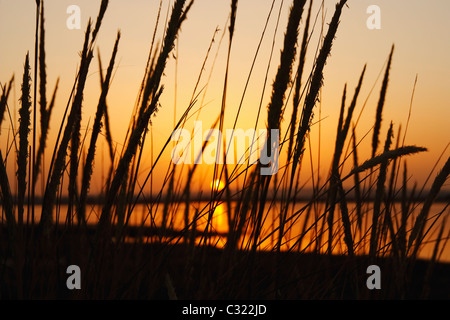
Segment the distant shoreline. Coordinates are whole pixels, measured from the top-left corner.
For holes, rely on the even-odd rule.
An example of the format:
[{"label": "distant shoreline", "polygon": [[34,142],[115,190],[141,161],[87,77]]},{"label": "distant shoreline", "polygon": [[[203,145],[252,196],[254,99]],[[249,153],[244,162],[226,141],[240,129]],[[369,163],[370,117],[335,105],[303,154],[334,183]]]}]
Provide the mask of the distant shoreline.
[{"label": "distant shoreline", "polygon": [[[136,204],[166,202],[166,195],[151,195],[145,194],[140,196],[137,200],[135,199],[136,195],[135,194],[134,200]],[[434,203],[450,203],[450,191],[446,192],[441,192],[434,201]],[[100,195],[89,195],[87,199],[87,204],[102,204],[104,201],[104,196]],[[190,196],[188,201],[193,202],[211,201],[210,193],[205,195]],[[295,201],[302,202],[307,202],[312,200],[312,191],[306,191],[303,195],[295,198]],[[421,196],[417,196],[410,200],[417,202],[425,200],[428,194],[424,192]],[[178,196],[171,199],[172,203],[186,202],[186,199]],[[284,200],[281,196],[279,197],[268,196],[266,202]],[[57,201],[61,204],[68,204],[69,200],[68,196],[63,196]],[[37,205],[41,205],[44,197],[36,196],[34,203]],[[356,200],[351,192],[346,196],[346,200],[351,202]],[[326,202],[326,195],[313,200],[316,202]],[[397,195],[397,198],[391,201],[398,203],[402,201]],[[226,198],[223,194],[219,199],[226,202]],[[368,198],[364,201],[374,201],[373,197]],[[234,197],[231,201],[237,201],[239,197]],[[16,203],[16,196],[13,196],[14,205]],[[0,204],[2,204],[1,199]]]}]

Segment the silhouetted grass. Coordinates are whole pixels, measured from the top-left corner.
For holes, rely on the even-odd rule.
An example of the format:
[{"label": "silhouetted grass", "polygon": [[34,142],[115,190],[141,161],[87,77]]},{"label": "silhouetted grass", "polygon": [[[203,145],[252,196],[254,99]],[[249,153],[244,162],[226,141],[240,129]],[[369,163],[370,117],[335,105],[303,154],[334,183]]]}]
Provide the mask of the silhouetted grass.
[{"label": "silhouetted grass", "polygon": [[[446,161],[423,199],[417,198],[416,185],[411,190],[405,157],[428,151],[424,148],[406,144],[400,142],[401,126],[394,146],[394,126],[392,122],[388,130],[383,151],[377,152],[394,46],[389,55],[375,115],[370,158],[362,162],[360,150],[368,133],[359,141],[356,136],[357,121],[353,120],[367,66],[363,67],[351,101],[347,108],[347,84],[343,90],[336,137],[326,137],[334,147],[330,170],[325,181],[314,180],[314,193],[304,196],[307,179],[299,175],[312,126],[327,60],[338,32],[339,22],[347,0],[338,2],[309,74],[304,66],[314,27],[310,28],[312,9],[311,0],[306,20],[302,21],[306,0],[294,0],[290,9],[279,62],[267,108],[267,128],[266,147],[271,149],[271,129],[280,129],[279,153],[286,153],[287,159],[274,176],[261,176],[259,170],[264,164],[249,162],[251,146],[245,152],[246,165],[215,164],[211,182],[220,179],[225,182],[222,189],[215,185],[198,199],[194,194],[192,180],[198,173],[198,162],[188,167],[169,164],[161,189],[147,197],[143,190],[149,183],[152,190],[154,169],[172,140],[170,136],[154,158],[152,142],[151,167],[145,179],[137,179],[143,171],[141,159],[149,127],[159,120],[160,97],[164,92],[163,76],[183,23],[189,23],[188,14],[195,1],[176,0],[168,13],[161,46],[155,45],[162,4],[159,9],[143,78],[122,150],[117,150],[113,143],[107,104],[121,34],[118,31],[105,76],[99,55],[100,93],[90,136],[86,133],[87,153],[82,152],[81,120],[86,83],[97,37],[109,2],[102,0],[95,24],[88,21],[78,70],[54,147],[46,146],[59,81],[58,77],[51,100],[47,102],[44,3],[38,2],[36,39],[39,70],[40,137],[35,160],[30,158],[36,143],[30,142],[29,129],[36,131],[36,124],[31,125],[32,104],[37,102],[36,93],[32,101],[29,56],[25,58],[17,133],[10,115],[12,137],[7,150],[0,150],[0,181],[2,212],[0,239],[0,298],[51,298],[113,299],[154,298],[176,299],[197,298],[274,298],[281,299],[450,297],[445,285],[448,280],[448,266],[438,263],[440,254],[446,247],[445,216],[448,205],[436,213],[433,206],[450,174],[450,158]],[[239,18],[239,1],[231,0],[230,15],[222,37],[228,32],[227,65],[225,70],[220,110],[211,128],[219,128],[223,133],[227,112],[227,94],[233,37],[239,32],[236,22]],[[89,217],[90,188],[95,165],[99,165],[97,148],[102,131],[106,136],[111,167],[95,207],[97,218]],[[216,29],[207,50],[191,99],[178,121],[174,121],[174,129],[184,128],[191,118],[193,107],[206,108],[197,98],[206,91],[210,78],[202,90],[198,90],[207,60],[214,47]],[[39,174],[42,179],[44,190],[38,230],[33,219],[24,219],[26,204],[34,194],[25,190],[36,183]],[[373,293],[365,287],[368,264],[379,264],[383,269],[383,290]],[[65,268],[71,264],[78,264],[82,271],[82,290],[69,291],[65,285]],[[273,2],[253,60],[234,124],[238,121],[243,100],[273,7]],[[2,90],[0,101],[0,120],[4,120],[14,76]],[[215,229],[216,211],[223,207],[228,227],[224,232]],[[14,149],[17,175],[7,176],[8,153]],[[431,240],[433,246],[430,261],[422,261],[417,254]],[[290,94],[293,89],[292,114],[283,133],[283,120]],[[44,174],[43,157],[53,151],[48,175]],[[207,138],[194,158],[200,158],[211,142]],[[442,220],[442,225],[434,238],[427,237]],[[142,215],[142,222],[130,223],[135,215]],[[80,189],[76,185],[79,170],[82,174]],[[68,206],[62,204],[62,195],[68,198]],[[59,215],[67,220],[60,224]],[[350,154],[344,150],[347,143]],[[302,41],[298,44],[302,28]]]},{"label": "silhouetted grass", "polygon": [[30,131],[31,119],[31,96],[30,91],[31,87],[30,66],[28,52],[25,59],[22,86],[21,106],[19,110],[19,148],[17,156],[17,167],[18,195],[18,224],[23,225],[23,220],[25,200],[26,186],[27,166],[29,159],[29,144],[28,135]]}]

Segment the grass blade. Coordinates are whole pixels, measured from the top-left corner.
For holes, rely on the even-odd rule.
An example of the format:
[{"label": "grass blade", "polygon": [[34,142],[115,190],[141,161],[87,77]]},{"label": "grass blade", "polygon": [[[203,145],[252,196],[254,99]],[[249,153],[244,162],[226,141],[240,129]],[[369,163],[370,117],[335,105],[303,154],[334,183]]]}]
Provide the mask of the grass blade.
[{"label": "grass blade", "polygon": [[30,71],[29,56],[27,52],[25,61],[22,85],[21,107],[19,110],[20,119],[19,120],[19,150],[17,156],[17,164],[18,168],[17,170],[18,192],[18,221],[19,225],[23,224],[24,203],[25,199],[26,186],[27,164],[29,155],[28,152],[29,147],[28,140],[28,136],[30,131],[31,119],[31,99],[30,94],[31,82]]}]

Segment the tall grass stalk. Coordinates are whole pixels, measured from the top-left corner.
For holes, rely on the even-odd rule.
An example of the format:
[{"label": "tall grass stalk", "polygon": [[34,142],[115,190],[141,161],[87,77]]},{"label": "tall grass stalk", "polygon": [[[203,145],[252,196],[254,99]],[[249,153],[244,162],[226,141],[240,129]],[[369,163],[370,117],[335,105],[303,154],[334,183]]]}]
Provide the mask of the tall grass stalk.
[{"label": "tall grass stalk", "polygon": [[[283,51],[281,52],[280,63],[273,85],[273,89],[271,99],[268,108],[268,112],[267,127],[268,131],[266,144],[268,153],[270,152],[273,157],[274,147],[272,144],[272,129],[280,130],[280,127],[284,112],[284,108],[285,93],[291,80],[292,67],[295,60],[299,24],[303,13],[303,9],[306,1],[295,1],[291,8],[283,46]],[[285,213],[281,215],[279,236],[278,243],[279,248],[283,235],[283,229],[286,210]],[[271,176],[267,176],[266,179],[262,179],[263,184],[269,184]],[[260,205],[260,210],[264,209],[264,201]],[[262,210],[258,216],[258,223],[260,222]],[[264,195],[261,199],[265,198],[265,195]]]},{"label": "tall grass stalk", "polygon": [[[290,10],[289,17],[280,58],[280,62],[272,88],[272,95],[268,106],[267,125],[267,136],[265,146],[266,152],[274,157],[274,152],[277,145],[279,145],[279,135],[275,145],[273,145],[272,138],[272,129],[280,131],[280,127],[284,112],[285,93],[291,80],[292,68],[295,58],[297,46],[298,30],[304,7],[306,1],[297,0],[293,4]],[[256,218],[256,222],[253,239],[252,254],[253,258],[257,247],[262,225],[268,188],[271,180],[271,176],[259,176],[260,191],[255,190],[255,194],[260,192],[259,201],[259,209]],[[280,227],[278,240],[277,251],[281,247],[281,243],[284,231],[283,230],[285,215],[281,213],[280,218]],[[254,263],[252,258],[251,264]]]},{"label": "tall grass stalk", "polygon": [[124,152],[119,162],[106,197],[105,206],[103,207],[99,223],[103,226],[108,223],[111,216],[110,211],[117,193],[124,178],[128,176],[129,166],[135,154],[138,147],[141,143],[141,138],[148,125],[151,116],[155,114],[157,110],[159,97],[162,92],[162,86],[160,89],[160,82],[168,57],[174,46],[174,42],[183,21],[187,17],[182,10],[188,11],[192,4],[192,0],[185,9],[185,1],[177,0],[174,4],[172,11],[170,20],[167,27],[163,47],[155,65],[149,72],[144,90],[140,108],[139,108],[136,126],[132,132]]},{"label": "tall grass stalk", "polygon": [[[223,128],[225,115],[227,94],[229,71],[231,52],[236,19],[237,11],[237,0],[231,0],[230,17],[230,23],[228,28],[229,38],[226,62],[225,71],[224,81],[223,85],[222,94],[221,107],[219,117],[219,132],[223,132]],[[226,163],[222,168],[221,172],[219,173],[218,163],[220,162],[219,156],[220,152],[217,152],[216,158],[214,162],[213,175],[212,179],[213,183],[211,190],[211,198],[205,231],[205,233],[208,231],[212,222],[213,214],[215,210],[219,200],[218,198],[219,190],[218,186],[216,186],[215,181],[220,180],[222,176],[223,171],[224,167],[225,169]],[[223,148],[221,139],[218,139],[217,144],[217,150],[221,150]]]},{"label": "tall grass stalk", "polygon": [[[400,250],[398,244],[396,233],[394,229],[393,221],[392,216],[393,206],[396,201],[396,194],[395,190],[396,188],[397,180],[400,170],[400,164],[402,158],[398,159],[397,158],[393,160],[390,179],[389,184],[389,188],[386,192],[384,201],[385,205],[385,212],[383,226],[383,232],[386,228],[389,231],[391,239],[394,257],[398,258],[400,255]],[[399,125],[396,144],[395,148],[399,148],[402,127]]]},{"label": "tall grass stalk", "polygon": [[[41,136],[45,136],[46,134],[45,122],[49,123],[48,122],[46,109],[47,107],[46,86],[47,82],[47,78],[45,60],[45,43],[44,10],[44,3],[43,0],[41,4],[40,17],[39,40],[39,52],[36,52],[36,56],[39,55],[39,92],[40,98],[39,102],[40,106],[41,133]],[[33,166],[37,166],[33,170],[37,171],[33,173],[33,185],[35,184],[36,178],[39,171],[39,165],[33,161]],[[33,101],[37,100],[36,95]],[[34,80],[37,82],[37,79]]]},{"label": "tall grass stalk", "polygon": [[[10,81],[9,81],[7,86],[2,86],[2,93],[0,97],[0,128],[3,121],[5,112],[7,108],[7,103],[8,99],[11,89],[11,85],[14,80],[14,76],[13,75]],[[0,130],[0,134],[1,136],[1,132]]]},{"label": "tall grass stalk", "polygon": [[387,90],[389,78],[389,74],[392,61],[392,58],[394,50],[394,45],[392,45],[388,60],[381,89],[378,103],[376,111],[376,117],[373,134],[372,143],[372,157],[374,157],[377,151],[379,140],[379,135],[381,126],[382,118],[383,107],[384,107]]},{"label": "tall grass stalk", "polygon": [[44,233],[48,233],[50,227],[53,219],[52,217],[54,204],[56,196],[56,191],[61,181],[61,177],[65,166],[65,161],[68,144],[72,136],[73,128],[74,126],[80,111],[84,88],[86,80],[90,62],[92,58],[92,51],[88,49],[90,33],[91,31],[91,20],[88,21],[83,48],[81,55],[81,61],[78,73],[76,94],[73,100],[69,115],[67,120],[62,139],[59,145],[59,147],[55,146],[58,150],[51,169],[43,199],[40,227]]},{"label": "tall grass stalk", "polygon": [[[7,111],[10,119],[4,150],[0,151],[0,192],[3,239],[0,250],[0,295],[21,297],[144,298],[282,298],[365,297],[359,286],[359,267],[383,256],[383,278],[390,286],[369,297],[408,296],[411,280],[423,281],[423,297],[431,296],[435,267],[445,244],[445,225],[433,233],[438,222],[446,223],[447,205],[433,215],[433,205],[444,187],[450,173],[450,157],[436,176],[427,195],[422,194],[441,158],[436,163],[421,190],[416,192],[417,184],[411,184],[405,156],[425,152],[426,148],[405,144],[406,135],[399,125],[395,147],[393,140],[394,124],[390,123],[383,149],[379,151],[379,140],[394,47],[378,75],[384,75],[376,110],[374,127],[357,139],[357,125],[375,84],[363,104],[360,115],[354,120],[366,70],[364,65],[350,102],[346,82],[342,95],[332,157],[327,179],[321,179],[321,95],[324,71],[346,2],[339,0],[325,33],[325,1],[321,3],[315,22],[311,21],[313,1],[310,1],[301,43],[300,25],[307,0],[294,0],[290,9],[267,110],[265,153],[287,147],[287,159],[273,177],[259,174],[264,163],[250,163],[253,143],[262,138],[252,139],[239,162],[235,146],[235,167],[227,163],[227,152],[215,163],[211,190],[209,173],[200,172],[199,160],[212,142],[217,144],[216,152],[227,148],[225,140],[209,141],[212,131],[203,140],[192,165],[169,164],[156,195],[153,182],[158,167],[173,139],[169,136],[154,158],[153,129],[164,89],[163,78],[169,60],[178,44],[178,35],[194,1],[176,0],[169,4],[161,42],[155,41],[162,5],[160,1],[143,77],[140,83],[122,148],[113,140],[109,120],[107,98],[111,91],[121,32],[117,33],[108,66],[104,71],[98,50],[100,89],[92,130],[80,131],[90,64],[108,4],[107,0],[101,0],[96,22],[88,21],[78,68],[54,146],[49,150],[50,121],[59,85],[58,77],[51,99],[47,96],[44,2],[36,0],[35,72],[34,87],[41,96],[31,99],[30,54],[26,55],[21,92],[18,127],[7,103],[14,93],[14,76],[0,88],[0,126]],[[228,107],[232,54],[238,30],[238,0],[230,0],[230,10],[207,81],[202,87],[203,73],[218,32],[216,27],[189,101],[178,121],[178,59],[175,63],[175,83],[174,130],[187,127],[191,118],[199,120],[209,85],[222,40],[228,34],[226,65],[222,80],[220,109],[211,127],[223,131]],[[101,132],[105,133],[111,164],[106,182],[102,168],[100,203],[88,211],[96,160],[100,157],[98,147]],[[234,120],[233,130],[238,121],[275,4],[274,0],[271,5],[249,70]],[[83,290],[68,291],[64,284],[64,263],[78,264],[83,271]],[[24,224],[24,213],[28,204],[26,221],[34,221],[34,187],[41,174],[44,194],[38,232]],[[283,5],[281,0],[254,128],[259,122]],[[419,250],[431,244],[432,256],[424,279],[414,277]],[[309,74],[305,77],[306,56],[320,12],[322,16],[322,27]],[[292,111],[281,138],[272,145],[272,129],[280,130],[292,92]],[[151,139],[151,163],[145,179],[140,179],[143,170],[146,140]],[[311,175],[304,178],[300,173],[306,148],[309,155]],[[319,126],[319,144],[315,145],[308,133],[317,122]],[[37,146],[35,119],[37,102],[40,110],[40,135]],[[216,215],[222,207],[226,221],[216,231]],[[369,158],[364,162],[359,159],[368,136]],[[195,198],[195,176],[199,175],[203,188]],[[417,79],[416,75],[406,128],[409,124]],[[47,174],[44,154],[52,151],[52,155]],[[8,179],[7,172],[13,165],[17,180]],[[142,221],[138,220],[138,201],[142,204]],[[71,225],[76,212],[80,226]],[[69,187],[69,209],[64,205]],[[312,122],[317,105],[319,120]],[[307,195],[305,188],[312,183],[312,193]],[[202,93],[200,107],[192,111]],[[13,161],[7,158],[11,151],[15,152]],[[149,181],[150,197],[144,192]],[[82,171],[80,189],[76,184]],[[223,189],[216,181],[226,182]]]},{"label": "tall grass stalk", "polygon": [[27,165],[29,157],[28,149],[29,145],[28,140],[28,135],[30,131],[31,119],[31,98],[30,94],[31,82],[30,71],[29,56],[27,52],[25,60],[22,84],[21,107],[19,110],[20,119],[19,120],[19,150],[17,156],[17,163],[18,167],[17,171],[18,191],[18,223],[20,227],[23,223],[23,219],[25,199],[26,187]]},{"label": "tall grass stalk", "polygon": [[16,221],[14,215],[14,204],[8,177],[4,162],[1,150],[0,151],[0,184],[1,190],[0,197],[3,209],[5,213],[6,220],[9,239],[9,244],[12,245],[15,241],[16,225]]},{"label": "tall grass stalk", "polygon": [[[254,188],[257,173],[250,170],[250,162],[248,161],[244,170],[244,177],[242,183],[244,187],[241,193],[236,206],[234,216],[235,225],[230,226],[233,234],[230,236],[230,240],[227,244],[227,247],[233,250],[235,245],[239,243],[239,235],[243,232],[246,225],[246,219],[251,207],[248,202],[252,198],[256,188]],[[273,52],[275,45],[275,39],[279,24],[281,13],[283,6],[283,0],[280,5],[272,42],[269,58],[265,75],[264,82],[257,114],[255,121],[254,128],[256,130],[261,112],[265,88],[267,83],[269,70],[270,68]],[[252,177],[250,178],[251,182],[247,182],[248,174]],[[253,151],[253,144],[250,148],[250,155]],[[237,120],[239,113],[236,116],[235,125]],[[251,139],[255,141],[255,134]],[[268,17],[265,24],[267,24],[269,17]],[[242,237],[242,242],[244,241],[244,237]],[[262,34],[261,39],[262,41],[263,36]],[[234,228],[234,227],[236,227],[236,233]],[[239,106],[239,112],[241,106]]]},{"label": "tall grass stalk", "polygon": [[[369,255],[370,257],[374,257],[376,253],[378,247],[379,235],[380,230],[378,225],[381,212],[381,206],[383,198],[385,191],[385,184],[387,172],[388,161],[385,159],[380,165],[379,175],[378,175],[376,191],[372,216],[371,233]],[[393,133],[393,126],[392,121],[388,131],[384,148],[384,152],[389,152],[392,141]]]},{"label": "tall grass stalk", "polygon": [[327,204],[328,218],[327,216],[328,228],[328,253],[331,254],[333,235],[334,213],[336,202],[336,198],[338,190],[340,178],[339,170],[341,157],[346,138],[347,137],[354,110],[356,106],[357,100],[362,84],[366,69],[365,65],[361,74],[351,103],[348,110],[347,115],[344,122],[345,96],[346,92],[344,87],[344,92],[342,100],[341,110],[338,125],[335,147],[330,176],[330,186],[328,194]]},{"label": "tall grass stalk", "polygon": [[[230,24],[228,28],[229,34],[229,38],[227,54],[224,82],[223,86],[221,106],[219,120],[219,129],[221,133],[223,130],[223,126],[225,114],[227,93],[228,81],[230,61],[231,51],[233,40],[234,31],[237,12],[237,6],[238,0],[231,0]],[[215,161],[213,176],[212,182],[216,180],[217,172],[217,168],[216,164],[220,161]],[[212,189],[214,199],[217,195],[218,189],[214,186]],[[221,150],[219,149],[222,148],[220,138],[217,142],[217,150]]]},{"label": "tall grass stalk", "polygon": [[357,167],[352,169],[350,173],[342,179],[344,180],[348,178],[355,173],[359,173],[374,167],[382,163],[387,160],[392,160],[399,157],[406,155],[411,155],[416,153],[421,152],[427,151],[427,148],[414,146],[404,146],[393,150],[386,151],[379,155],[365,161],[364,163]]},{"label": "tall grass stalk", "polygon": [[[129,129],[136,124],[135,117],[137,109],[141,102],[142,97],[144,88],[148,77],[152,72],[157,54],[152,52],[155,42],[156,33],[158,28],[160,16],[162,5],[162,1],[160,1],[159,7],[154,28],[152,39],[149,51],[146,65],[144,73],[136,100],[132,117],[129,125]],[[133,180],[130,179],[130,187],[128,193],[128,198],[131,203],[131,199],[134,195],[135,187],[139,170],[138,170],[141,159],[143,152],[143,148],[140,148],[140,152],[138,158],[135,171],[133,176],[134,176]],[[129,206],[128,212],[128,216],[132,215],[131,214],[131,206]],[[147,131],[144,131],[144,136],[142,140],[145,141],[145,138]],[[111,166],[111,176],[113,171],[113,166]],[[107,114],[106,110],[105,117]],[[125,142],[127,139],[126,135]],[[131,167],[134,168],[134,165]],[[153,149],[153,142],[152,147]]]},{"label": "tall grass stalk", "polygon": [[300,103],[303,71],[305,63],[308,44],[309,42],[308,36],[309,34],[309,28],[311,16],[313,1],[311,0],[309,6],[308,13],[304,29],[299,58],[299,61],[297,69],[297,73],[295,81],[295,88],[293,100],[293,109],[291,117],[290,126],[290,130],[288,150],[289,157],[292,153],[293,144],[295,140],[294,138],[297,120],[298,108]]},{"label": "tall grass stalk", "polygon": [[105,118],[106,106],[106,98],[108,93],[114,65],[115,59],[117,53],[119,40],[120,40],[120,32],[118,32],[113,51],[107,71],[106,76],[102,84],[101,93],[98,104],[92,131],[91,138],[85,163],[83,170],[81,190],[77,213],[81,222],[85,222],[85,216],[86,200],[89,188],[93,168],[93,164],[97,140],[102,125],[101,121]]},{"label": "tall grass stalk", "polygon": [[[41,163],[43,159],[48,135],[52,111],[55,105],[56,94],[58,89],[59,83],[59,77],[56,82],[50,102],[48,106],[49,107],[41,108],[40,113],[41,132],[39,140],[39,144],[36,156],[36,170],[33,172],[34,176],[34,182],[36,185],[38,175],[41,170]],[[42,167],[42,174],[44,175],[43,169]]]},{"label": "tall grass stalk", "polygon": [[415,222],[408,241],[408,252],[412,247],[415,241],[415,245],[413,251],[413,256],[417,256],[416,255],[420,247],[425,226],[431,206],[439,193],[440,189],[444,184],[447,178],[450,174],[450,157],[449,157],[439,173],[437,174],[429,192],[424,202],[421,210]]},{"label": "tall grass stalk", "polygon": [[[152,90],[155,90],[159,84],[166,62],[170,53],[173,49],[181,24],[186,18],[187,13],[193,5],[193,1],[191,0],[184,9],[185,1],[179,1],[175,3],[172,12],[171,17],[166,29],[163,45],[159,53],[158,59],[156,61],[156,53],[147,65],[146,69],[149,67],[145,82],[145,87],[142,86],[139,95],[141,98],[141,106],[139,109],[135,124],[139,121],[139,117],[142,113],[143,108],[149,98],[153,95]],[[131,177],[128,189],[129,189],[128,201],[132,204],[132,200],[141,158],[143,150],[141,146],[139,155],[137,159],[133,158],[133,163],[132,167],[134,172]],[[145,129],[140,145],[143,146],[146,138],[147,131]],[[131,215],[131,211],[135,204],[128,206],[128,216]],[[138,194],[140,195],[148,179],[148,177]],[[156,113],[157,109],[156,106],[152,113]],[[154,33],[155,34],[158,22],[156,23]],[[154,36],[153,38],[151,48],[153,47]],[[152,89],[155,84],[157,86]],[[152,169],[149,174],[151,176]],[[140,197],[138,196],[135,201]],[[154,164],[152,166],[153,169]]]},{"label": "tall grass stalk", "polygon": [[318,56],[315,61],[314,68],[312,75],[310,87],[306,96],[298,129],[293,157],[291,176],[291,185],[295,177],[296,169],[300,164],[301,159],[307,134],[309,132],[313,114],[313,109],[317,101],[318,95],[323,83],[323,71],[327,58],[330,54],[333,41],[336,35],[343,6],[346,4],[347,0],[342,0],[336,4],[335,12],[329,25],[329,27]]},{"label": "tall grass stalk", "polygon": [[[56,154],[56,158],[52,159],[52,164],[44,196],[40,223],[40,228],[47,234],[52,221],[53,209],[56,195],[56,191],[61,181],[61,178],[65,164],[65,158],[69,141],[73,136],[73,132],[80,115],[83,97],[83,93],[89,68],[93,55],[93,48],[96,35],[101,24],[105,8],[105,1],[102,2],[97,21],[94,36],[90,39],[91,27],[91,20],[89,19],[86,30],[80,65],[77,77],[77,85],[75,94],[70,111],[59,147],[55,146],[58,150]],[[73,156],[73,163],[78,162],[78,157]],[[72,187],[74,187],[74,179],[68,183],[72,183]],[[72,148],[76,145],[71,145]]]},{"label": "tall grass stalk", "polygon": [[[143,91],[143,96],[139,110],[138,122],[139,120],[139,116],[144,113],[148,106],[150,97],[158,91],[160,86],[161,77],[165,68],[167,59],[174,46],[175,40],[182,23],[185,17],[183,14],[183,10],[188,10],[192,4],[192,2],[185,8],[184,8],[186,0],[178,0],[174,3],[170,20],[167,27],[163,44],[161,51],[157,59],[154,69],[149,71],[146,84]],[[152,113],[157,110],[155,109]]]},{"label": "tall grass stalk", "polygon": [[33,180],[34,188],[36,184],[38,175],[41,170],[41,163],[44,156],[44,151],[46,147],[46,143],[52,111],[55,103],[56,94],[59,82],[59,78],[57,79],[53,93],[49,104],[47,105],[46,89],[47,77],[46,71],[45,36],[44,1],[41,4],[40,22],[39,45],[39,92],[40,98],[39,102],[40,106],[40,134],[39,143],[35,157],[36,157],[34,164],[33,175]]},{"label": "tall grass stalk", "polygon": [[40,18],[43,17],[43,0],[36,0],[36,6],[35,39],[34,64],[34,78],[33,87],[34,91],[33,98],[33,112],[32,135],[32,140],[30,162],[30,177],[29,186],[31,189],[31,210],[33,219],[34,219],[35,205],[35,197],[34,170],[36,170],[36,140],[37,128],[36,124],[37,114],[37,109],[36,105],[37,101],[37,83],[38,63],[39,41],[38,35],[40,22],[42,22]]},{"label": "tall grass stalk", "polygon": [[[356,208],[357,224],[359,228],[360,232],[361,231],[362,223],[362,207],[361,190],[359,173],[356,172],[354,175],[355,196]],[[358,155],[356,143],[356,138],[355,127],[353,126],[352,130],[353,130],[352,134],[353,160],[353,167],[355,168],[359,166]]]}]

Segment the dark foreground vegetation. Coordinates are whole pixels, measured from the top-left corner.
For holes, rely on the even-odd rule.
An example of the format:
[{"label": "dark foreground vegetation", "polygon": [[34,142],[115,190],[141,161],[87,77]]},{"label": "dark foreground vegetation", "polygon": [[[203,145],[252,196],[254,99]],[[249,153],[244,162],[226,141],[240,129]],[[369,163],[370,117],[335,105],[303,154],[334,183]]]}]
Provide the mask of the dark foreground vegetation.
[{"label": "dark foreground vegetation", "polygon": [[[225,250],[210,246],[197,247],[180,244],[173,245],[105,242],[97,249],[93,248],[94,234],[92,230],[55,232],[53,239],[44,240],[39,237],[29,237],[27,247],[21,249],[27,253],[24,260],[10,258],[2,263],[1,299],[165,299],[354,299],[450,299],[450,264],[418,259],[406,259],[401,263],[391,258],[339,255],[329,255],[310,253],[261,251],[253,255],[248,251],[236,250],[230,258]],[[379,265],[381,272],[381,288],[369,290],[366,284],[368,278],[367,267],[372,264]],[[79,266],[82,272],[80,289],[69,290],[66,283],[70,275],[66,270],[71,264]]]}]

